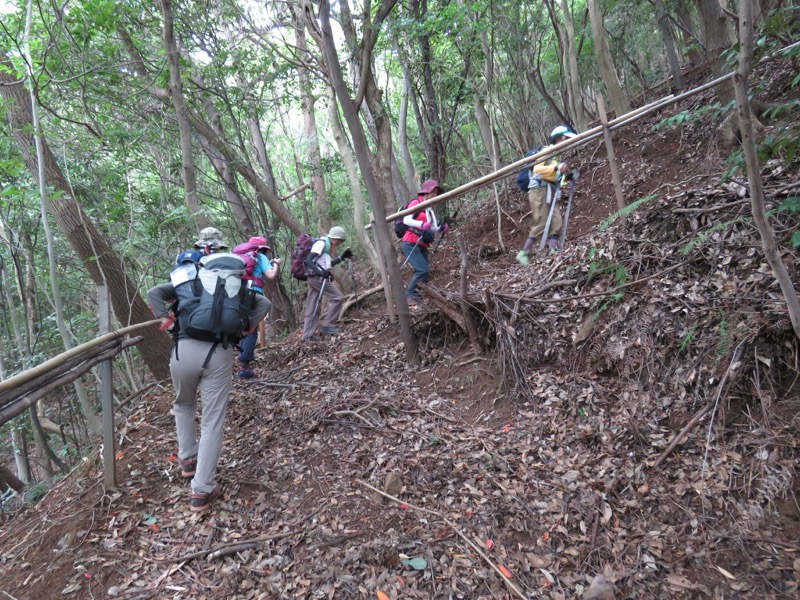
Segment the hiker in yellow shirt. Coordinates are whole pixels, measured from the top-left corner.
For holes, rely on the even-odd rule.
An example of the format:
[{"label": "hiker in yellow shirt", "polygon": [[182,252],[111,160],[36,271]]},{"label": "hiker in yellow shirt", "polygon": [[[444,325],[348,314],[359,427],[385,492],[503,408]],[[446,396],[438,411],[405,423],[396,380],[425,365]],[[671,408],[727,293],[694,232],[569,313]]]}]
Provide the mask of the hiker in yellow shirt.
[{"label": "hiker in yellow shirt", "polygon": [[[531,250],[536,242],[536,238],[544,233],[546,222],[550,209],[550,202],[556,190],[556,186],[560,175],[569,173],[570,169],[568,162],[560,162],[558,157],[554,155],[543,162],[535,164],[531,170],[530,182],[528,190],[528,197],[531,209],[532,221],[528,236],[523,247],[516,256],[518,262],[525,265],[530,264]],[[545,151],[552,146],[578,135],[568,127],[560,124],[552,132],[549,138],[550,145],[540,151]],[[558,243],[558,235],[562,226],[562,219],[558,209],[554,210],[547,243],[550,249],[556,248]]]}]

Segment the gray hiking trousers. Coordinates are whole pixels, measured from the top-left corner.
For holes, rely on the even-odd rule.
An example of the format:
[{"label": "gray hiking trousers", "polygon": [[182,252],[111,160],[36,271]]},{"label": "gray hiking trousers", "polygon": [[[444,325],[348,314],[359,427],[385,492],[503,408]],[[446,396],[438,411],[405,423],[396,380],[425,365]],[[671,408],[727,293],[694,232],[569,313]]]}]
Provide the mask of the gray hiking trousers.
[{"label": "gray hiking trousers", "polygon": [[[177,359],[175,346],[171,354],[170,369],[176,394],[173,406],[179,447],[179,458],[183,460],[197,456],[196,473],[191,483],[192,491],[198,493],[212,492],[216,485],[215,477],[223,440],[224,423],[229,396],[232,386],[232,370],[234,347],[230,346],[226,349],[220,344],[215,348],[205,369],[202,366],[213,344],[188,338],[179,338],[177,345]],[[199,441],[197,437],[196,418],[198,390],[202,404]]]},{"label": "gray hiking trousers", "polygon": [[336,325],[344,302],[344,296],[334,282],[326,281],[322,290],[323,279],[319,277],[309,277],[307,281],[309,287],[305,310],[304,327],[302,340],[309,340],[314,334],[320,321],[320,315],[322,307],[320,292],[328,298],[328,307],[324,318],[321,323],[321,327],[332,327]]}]

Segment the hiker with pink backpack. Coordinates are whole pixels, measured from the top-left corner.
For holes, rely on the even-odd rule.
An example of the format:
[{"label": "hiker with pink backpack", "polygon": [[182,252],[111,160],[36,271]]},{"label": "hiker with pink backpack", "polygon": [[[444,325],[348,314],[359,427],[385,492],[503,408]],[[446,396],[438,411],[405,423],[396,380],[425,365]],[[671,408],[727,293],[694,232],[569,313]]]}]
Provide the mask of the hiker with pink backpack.
[{"label": "hiker with pink backpack", "polygon": [[[264,289],[267,280],[274,280],[279,274],[280,258],[276,257],[270,260],[266,254],[271,249],[265,237],[253,236],[246,243],[237,245],[233,249],[233,253],[241,256],[245,263],[245,273],[243,280],[247,282],[248,287],[258,294],[264,296]],[[253,331],[244,337],[240,343],[241,351],[238,357],[239,364],[238,377],[244,379],[251,379],[255,377],[255,373],[250,364],[254,358],[254,352],[258,337],[257,331]]]}]

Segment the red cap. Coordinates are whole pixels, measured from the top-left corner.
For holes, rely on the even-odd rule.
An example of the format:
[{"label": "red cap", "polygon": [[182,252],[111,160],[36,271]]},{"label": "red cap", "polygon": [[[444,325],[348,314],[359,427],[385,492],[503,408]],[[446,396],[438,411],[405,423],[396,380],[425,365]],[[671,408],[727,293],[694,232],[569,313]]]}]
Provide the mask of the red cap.
[{"label": "red cap", "polygon": [[250,244],[257,245],[259,249],[265,249],[269,250],[271,249],[267,242],[267,240],[263,237],[257,236],[249,238],[248,243]]},{"label": "red cap", "polygon": [[418,194],[426,194],[434,191],[435,190],[439,190],[440,193],[444,190],[439,186],[438,181],[431,179],[424,181]]}]

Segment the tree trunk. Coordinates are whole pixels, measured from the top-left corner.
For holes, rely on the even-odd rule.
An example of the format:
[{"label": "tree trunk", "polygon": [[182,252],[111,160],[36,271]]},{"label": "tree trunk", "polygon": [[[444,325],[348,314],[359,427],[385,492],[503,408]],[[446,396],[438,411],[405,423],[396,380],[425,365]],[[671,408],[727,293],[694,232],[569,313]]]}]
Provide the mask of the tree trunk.
[{"label": "tree trunk", "polygon": [[[188,120],[196,132],[206,138],[212,147],[216,149],[234,170],[238,172],[267,204],[277,219],[287,226],[298,237],[303,231],[302,226],[281,203],[274,191],[260,178],[252,168],[226,140],[215,132],[209,124],[187,106],[186,112]],[[144,62],[127,31],[119,25],[117,31],[129,55],[130,64],[138,77],[146,77],[148,73]],[[150,94],[155,98],[166,104],[170,104],[169,92],[164,89],[149,87]]]},{"label": "tree trunk", "polygon": [[[411,81],[411,76],[407,61],[401,60],[400,62],[403,76],[401,104],[398,119],[398,126],[397,141],[399,153],[402,160],[404,171],[404,181],[407,188],[412,189],[416,187],[418,178],[411,155],[408,142],[408,112],[410,99],[413,94],[413,87]],[[400,46],[395,36],[394,45],[396,54],[400,56]]]},{"label": "tree trunk", "polygon": [[663,0],[652,0],[660,33],[664,44],[672,77],[671,90],[676,93],[684,89],[685,85],[675,44],[675,42],[664,5]]},{"label": "tree trunk", "polygon": [[[365,96],[375,119],[378,136],[376,163],[372,165],[365,133],[344,80],[330,24],[330,0],[320,0],[321,42],[331,81],[351,133],[357,159],[365,186],[373,208],[376,226],[374,230],[379,250],[386,266],[394,303],[398,313],[400,328],[407,358],[411,362],[419,361],[417,341],[412,329],[410,315],[406,301],[399,266],[394,257],[394,250],[386,220],[386,194],[391,191],[391,185],[386,180],[389,163],[387,154],[391,153],[391,133],[387,116],[380,105],[379,92],[372,75],[371,58],[372,42],[369,31],[365,32],[362,61],[368,66],[365,84]],[[383,0],[377,10],[377,14],[385,16],[397,0]],[[377,15],[375,26],[379,25]],[[367,17],[364,22],[371,23]]]},{"label": "tree trunk", "polygon": [[[301,62],[296,68],[304,124],[305,134],[303,147],[306,152],[306,156],[310,170],[310,184],[315,200],[314,204],[319,228],[325,231],[329,230],[332,224],[330,216],[330,205],[325,187],[315,111],[315,99],[313,93],[313,87],[308,70]],[[301,7],[293,4],[289,6],[292,10],[295,33],[295,43],[302,60],[306,60],[308,52]]]},{"label": "tree trunk", "polygon": [[602,19],[602,15],[599,5],[599,0],[588,0],[588,8],[594,40],[594,46],[600,72],[613,109],[618,117],[630,112],[630,104],[622,88],[609,50]]},{"label": "tree trunk", "polygon": [[[125,264],[120,259],[120,253],[115,251],[84,213],[72,195],[72,191],[46,141],[42,139],[46,184],[62,195],[48,202],[49,212],[53,215],[60,230],[69,241],[78,256],[84,264],[96,285],[107,285],[111,295],[115,316],[124,325],[139,323],[152,320],[152,314],[143,298],[139,294],[137,286],[127,275]],[[33,149],[31,107],[22,83],[13,75],[14,69],[8,60],[0,60],[0,96],[6,101],[6,112],[12,134],[19,148],[28,169],[34,175],[39,169]],[[169,336],[155,328],[142,331],[144,339],[138,346],[144,360],[157,379],[166,379],[169,375],[168,363],[171,346]]]},{"label": "tree trunk", "polygon": [[30,463],[28,455],[28,450],[26,441],[22,429],[11,424],[11,444],[18,476],[21,481],[25,484],[29,484],[32,480]]},{"label": "tree trunk", "polygon": [[[19,315],[16,309],[17,304],[14,300],[5,263],[0,266],[0,285],[2,285],[7,308],[4,314],[10,316],[11,323],[16,353],[11,355],[14,360],[20,360],[23,354],[26,356],[30,355],[30,348],[23,338],[22,331],[22,326]],[[12,256],[16,257],[19,254],[11,248]],[[0,233],[5,233],[0,228]]]},{"label": "tree trunk", "polygon": [[754,135],[753,117],[748,96],[748,79],[753,57],[753,23],[755,12],[751,0],[739,0],[739,63],[734,81],[738,118],[749,183],[752,214],[761,238],[765,256],[779,284],[787,305],[790,320],[796,336],[800,338],[800,303],[789,272],[778,249],[773,229],[766,216],[760,167]]},{"label": "tree trunk", "polygon": [[[443,183],[446,177],[446,160],[443,137],[443,131],[438,96],[433,80],[432,64],[433,60],[430,39],[426,33],[420,33],[417,38],[421,59],[423,87],[423,103],[425,108],[424,112],[427,128],[425,132],[428,136],[425,146],[428,165],[431,178]],[[428,12],[428,5],[427,0],[411,0],[409,6],[410,11],[421,28]]]},{"label": "tree trunk", "polygon": [[678,0],[676,4],[676,23],[679,30],[681,41],[680,46],[688,59],[689,63],[693,66],[697,66],[703,62],[703,55],[700,49],[702,45],[700,38],[695,32],[692,15],[691,0]]},{"label": "tree trunk", "polygon": [[24,482],[22,481],[13,474],[10,469],[1,464],[0,465],[0,489],[8,487],[14,490],[15,492],[20,493],[24,490],[25,486]]},{"label": "tree trunk", "polygon": [[364,227],[364,201],[361,186],[353,156],[340,121],[336,101],[335,92],[332,87],[328,84],[329,96],[329,102],[328,119],[333,137],[346,170],[353,201],[354,220],[356,236],[370,263],[375,271],[380,271],[377,256],[377,252]]},{"label": "tree trunk", "polygon": [[[720,7],[719,0],[696,0],[698,12],[702,19],[705,38],[705,57],[715,78],[720,77],[727,72],[723,55],[729,48],[731,44],[728,28],[727,19]],[[733,84],[729,79],[715,87],[721,106],[726,106],[732,102],[734,98]]]},{"label": "tree trunk", "polygon": [[491,107],[492,90],[494,78],[494,64],[493,49],[489,41],[487,31],[482,31],[481,36],[481,43],[484,54],[484,79],[485,90],[480,82],[476,82],[476,90],[473,95],[476,122],[488,156],[492,171],[499,169],[501,160],[499,140],[492,125],[492,120],[486,108],[486,103]]},{"label": "tree trunk", "polygon": [[[249,238],[256,233],[256,228],[247,206],[239,191],[234,172],[216,149],[211,146],[206,138],[201,138],[201,144],[213,167],[220,179],[225,192],[225,197],[244,236]],[[217,135],[222,136],[223,132],[221,121],[221,115],[214,105],[212,98],[207,97],[202,101],[210,125]],[[197,79],[201,86],[205,88],[202,74],[198,74]]]},{"label": "tree trunk", "polygon": [[180,136],[180,143],[182,158],[182,166],[186,203],[195,220],[198,231],[210,225],[210,221],[202,209],[197,193],[196,172],[193,155],[192,142],[192,132],[188,117],[188,110],[183,95],[183,88],[179,65],[180,57],[174,34],[174,17],[172,7],[172,0],[160,0],[161,9],[164,20],[163,39],[170,75],[170,82],[169,95],[175,110]]},{"label": "tree trunk", "polygon": [[561,38],[564,45],[563,53],[564,59],[564,70],[567,81],[568,100],[575,122],[578,131],[584,131],[588,129],[588,118],[583,106],[580,75],[578,69],[574,26],[568,0],[561,0],[565,31]]}]

